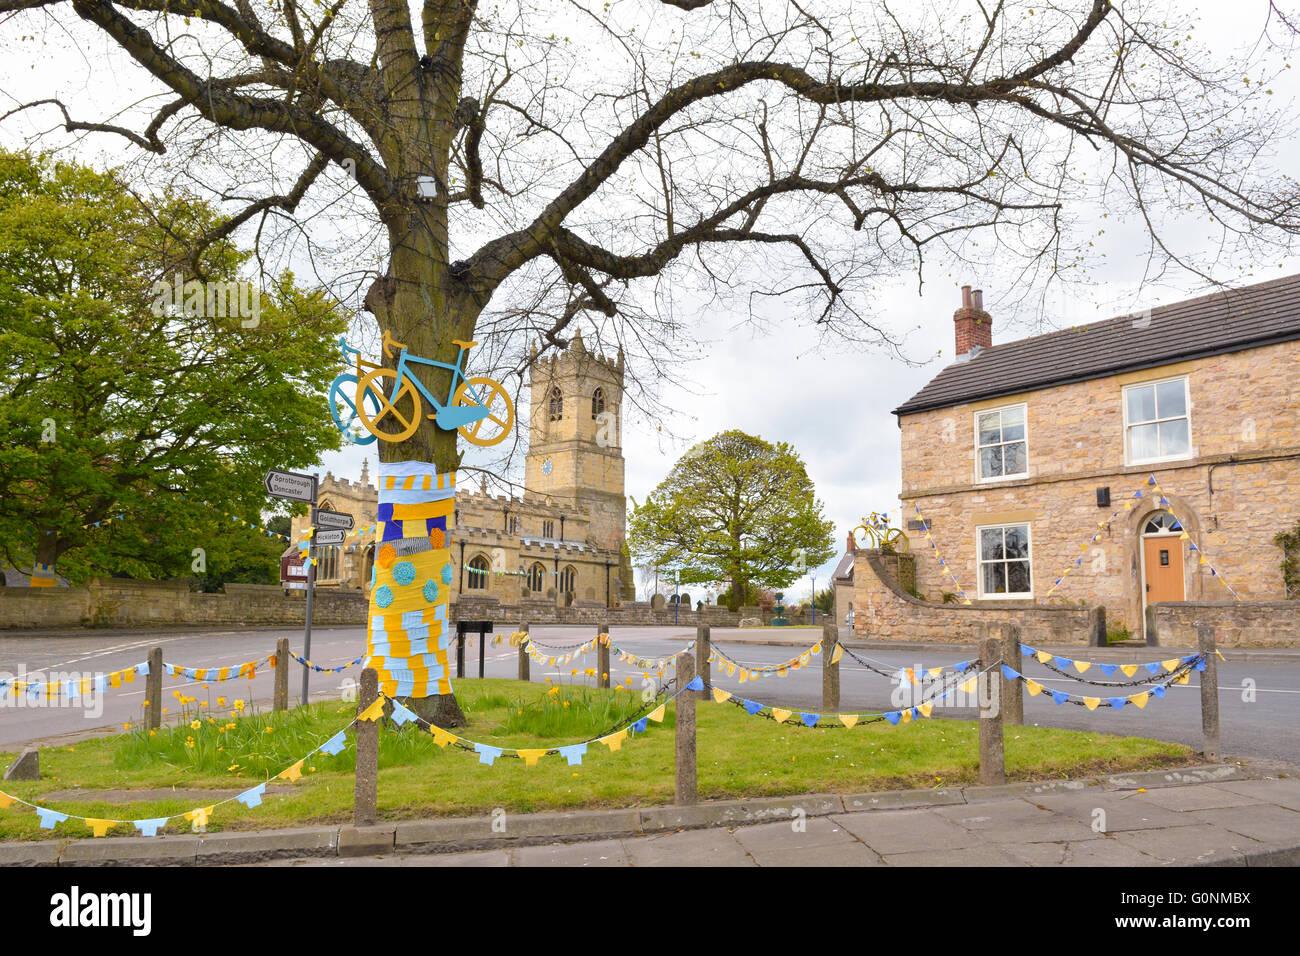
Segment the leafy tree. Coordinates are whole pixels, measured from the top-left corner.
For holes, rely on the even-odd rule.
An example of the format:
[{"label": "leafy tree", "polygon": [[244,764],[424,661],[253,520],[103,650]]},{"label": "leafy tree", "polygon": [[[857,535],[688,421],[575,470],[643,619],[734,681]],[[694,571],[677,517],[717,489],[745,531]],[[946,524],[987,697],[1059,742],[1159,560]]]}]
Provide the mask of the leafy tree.
[{"label": "leafy tree", "polygon": [[814,602],[814,606],[821,612],[827,615],[833,614],[835,605],[835,596],[833,587],[828,587],[817,592]]},{"label": "leafy tree", "polygon": [[833,523],[825,519],[822,503],[817,500],[803,461],[788,443],[773,444],[735,429],[717,435],[687,452],[675,465],[668,476],[631,515],[628,538],[633,552],[654,566],[679,569],[682,583],[730,580],[734,585],[725,597],[732,611],[740,607],[739,595],[748,593],[752,585],[783,589],[832,555]]},{"label": "leafy tree", "polygon": [[195,256],[189,241],[213,227],[217,215],[204,204],[174,194],[142,201],[115,174],[10,152],[0,154],[0,401],[0,556],[15,565],[50,564],[75,581],[95,572],[147,577],[192,573],[198,547],[218,575],[264,576],[283,544],[231,522],[231,514],[255,526],[267,501],[261,480],[267,467],[308,467],[340,438],[324,409],[324,390],[339,360],[331,344],[345,326],[337,307],[324,293],[299,289],[285,273],[259,301],[245,291],[242,308],[183,298],[177,309],[153,282],[199,281],[226,294],[248,256],[227,242],[211,244]]}]

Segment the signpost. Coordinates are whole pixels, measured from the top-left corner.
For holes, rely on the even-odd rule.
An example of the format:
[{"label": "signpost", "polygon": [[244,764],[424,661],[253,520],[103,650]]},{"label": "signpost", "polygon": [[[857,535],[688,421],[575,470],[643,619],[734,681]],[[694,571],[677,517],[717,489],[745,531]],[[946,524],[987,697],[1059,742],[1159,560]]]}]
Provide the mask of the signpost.
[{"label": "signpost", "polygon": [[325,509],[317,509],[315,526],[322,529],[352,531],[356,522],[351,514],[341,513]]},{"label": "signpost", "polygon": [[346,538],[346,532],[341,530],[317,530],[314,536],[314,544],[319,546],[324,545],[339,545],[343,544]]},{"label": "signpost", "polygon": [[[270,470],[263,481],[269,495],[284,499],[304,502],[311,505],[309,521],[313,531],[308,550],[309,565],[306,584],[305,632],[303,658],[310,661],[310,653],[314,590],[316,578],[315,546],[319,537],[316,531],[318,514],[316,508],[319,484],[317,475]],[[305,706],[308,700],[310,668],[304,666],[303,673],[301,703]],[[340,518],[346,518],[350,529],[352,520],[351,515],[338,515],[333,512],[325,512]],[[339,539],[337,543],[342,543],[344,532],[338,531]],[[287,660],[281,666],[287,666]]]}]

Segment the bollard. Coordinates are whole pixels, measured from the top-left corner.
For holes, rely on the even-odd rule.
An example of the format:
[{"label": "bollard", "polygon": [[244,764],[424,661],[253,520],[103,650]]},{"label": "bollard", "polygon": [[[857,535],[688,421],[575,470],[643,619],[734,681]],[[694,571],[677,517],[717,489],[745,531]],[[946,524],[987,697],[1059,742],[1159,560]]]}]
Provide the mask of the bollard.
[{"label": "bollard", "polygon": [[155,730],[161,728],[161,713],[163,686],[163,673],[162,650],[159,646],[151,650],[148,657],[149,672],[147,677],[146,684],[145,730]]},{"label": "bollard", "polygon": [[1200,681],[1203,737],[1203,754],[1206,759],[1218,761],[1221,757],[1217,664],[1217,654],[1215,644],[1215,632],[1213,626],[1197,622],[1198,652],[1205,656],[1205,670],[1200,673]]},{"label": "bollard", "polygon": [[276,652],[273,697],[273,711],[286,711],[288,707],[289,655],[289,642],[287,638],[282,638],[277,641]]},{"label": "bollard", "polygon": [[979,705],[979,778],[982,785],[996,785],[1005,783],[1004,743],[1002,709],[1000,705],[1000,673],[986,670],[1001,657],[1002,644],[998,639],[988,638],[980,642],[980,671],[987,671],[979,676],[977,686]]},{"label": "bollard", "polygon": [[822,714],[833,714],[838,712],[840,705],[840,683],[839,662],[831,660],[839,643],[838,626],[831,621],[823,624],[822,653]]},{"label": "bollard", "polygon": [[[356,760],[354,802],[354,826],[373,825],[377,819],[377,777],[379,720],[356,722]],[[368,667],[361,672],[357,711],[359,715],[378,698],[377,671]]]},{"label": "bollard", "polygon": [[[688,691],[678,693],[675,702],[675,806],[695,805],[698,801],[697,784],[696,704],[695,695]],[[679,691],[692,681],[695,675],[695,663],[692,655],[681,653],[676,656],[677,687]]]},{"label": "bollard", "polygon": [[[1023,726],[1023,682],[1019,679],[1011,679],[1001,676],[1000,701],[1004,725]],[[1013,623],[1002,623],[1001,628],[1002,642],[1001,655],[1004,663],[1018,671],[1022,669],[1018,665],[1022,657],[1020,650],[1020,627]]]},{"label": "bollard", "polygon": [[520,641],[518,649],[518,680],[527,682],[530,681],[530,659],[527,647],[529,623],[521,623],[519,630],[524,636]]},{"label": "bollard", "polygon": [[606,635],[605,641],[597,640],[597,668],[598,686],[607,689],[611,686],[610,667],[610,640],[608,636],[609,626],[607,622],[602,622],[598,628],[598,638],[600,634]]},{"label": "bollard", "polygon": [[709,658],[711,652],[710,643],[710,628],[706,625],[697,625],[697,631],[695,653],[696,673],[700,675],[705,683],[706,687],[698,693],[699,699],[705,699],[711,696],[707,686],[711,679],[711,669]]},{"label": "bollard", "polygon": [[460,628],[458,623],[457,643],[456,676],[459,679],[464,677],[465,647],[465,634]]}]

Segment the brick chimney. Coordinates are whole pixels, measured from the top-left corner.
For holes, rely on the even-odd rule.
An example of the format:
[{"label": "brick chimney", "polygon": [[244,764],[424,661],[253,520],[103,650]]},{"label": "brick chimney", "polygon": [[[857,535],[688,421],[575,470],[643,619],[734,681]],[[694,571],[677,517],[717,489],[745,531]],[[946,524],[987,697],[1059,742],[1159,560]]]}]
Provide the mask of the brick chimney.
[{"label": "brick chimney", "polygon": [[956,354],[959,358],[972,351],[973,347],[987,348],[992,345],[991,330],[991,316],[982,308],[982,290],[972,290],[970,286],[962,286],[962,307],[954,312]]},{"label": "brick chimney", "polygon": [[852,553],[856,551],[856,543],[853,532],[849,531],[847,539],[846,550],[847,553]]}]

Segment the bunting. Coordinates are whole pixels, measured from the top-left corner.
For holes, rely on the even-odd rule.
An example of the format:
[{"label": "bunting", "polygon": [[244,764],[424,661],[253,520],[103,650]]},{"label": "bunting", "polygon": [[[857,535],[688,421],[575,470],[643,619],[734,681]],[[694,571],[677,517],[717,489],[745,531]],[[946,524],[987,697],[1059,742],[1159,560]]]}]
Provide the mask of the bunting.
[{"label": "bunting", "polygon": [[[710,645],[710,653],[708,661],[719,665],[719,670],[729,676],[736,676],[739,672],[739,680],[743,682],[773,676],[786,677],[791,670],[797,670],[810,665],[812,657],[821,655],[822,645],[819,640],[799,654],[785,661],[774,664],[751,665],[739,662],[730,657],[716,645]],[[843,653],[842,647],[838,643],[832,662],[839,660]]]},{"label": "bunting", "polygon": [[[1021,643],[1020,647],[1022,656],[1032,658],[1060,675],[1082,683],[1089,683],[1101,686],[1128,686],[1150,683],[1149,676],[1136,676],[1145,671],[1146,675],[1155,676],[1174,671],[1182,665],[1193,662],[1199,658],[1199,653],[1156,661],[1123,664],[1077,660],[1058,655]],[[1103,682],[1078,677],[1094,667],[1108,678],[1118,672],[1128,678],[1137,678],[1126,682]],[[1216,655],[1224,661],[1223,655],[1216,650]],[[1076,673],[1069,673],[1071,667]]]},{"label": "bunting", "polygon": [[[1158,666],[1167,672],[1161,683],[1154,684],[1150,690],[1124,696],[1111,696],[1107,697],[1076,695],[1054,690],[1049,692],[1055,704],[1073,703],[1084,706],[1089,710],[1095,710],[1104,703],[1115,710],[1121,710],[1129,703],[1142,710],[1150,698],[1163,699],[1166,695],[1166,688],[1173,684],[1188,684],[1192,670],[1203,671],[1206,665],[1204,655],[1191,655],[1190,657],[1157,662]],[[1045,690],[1044,686],[1003,663],[1000,670],[1006,680],[1022,680],[1031,696],[1037,696]]]},{"label": "bunting", "polygon": [[956,578],[947,563],[939,552],[930,529],[930,522],[923,517],[918,505],[913,501],[914,510],[924,529],[924,537],[931,547],[938,564],[946,573],[957,589],[957,594],[963,605],[972,605],[971,600]]},{"label": "bunting", "polygon": [[362,662],[364,655],[353,660],[345,664],[330,668],[318,665],[291,651],[290,656],[301,665],[318,673],[340,673]]},{"label": "bunting", "polygon": [[147,676],[150,672],[148,661],[127,668],[84,678],[59,681],[35,682],[12,679],[0,679],[0,691],[7,690],[15,698],[24,695],[30,699],[54,700],[62,696],[71,701],[91,693],[105,693],[109,688],[118,689],[134,683],[136,676]]},{"label": "bunting", "polygon": [[272,653],[262,658],[236,665],[202,668],[186,667],[163,662],[164,671],[171,677],[205,683],[223,682],[234,679],[255,679],[257,665],[267,661],[274,668],[276,655]]}]

